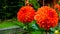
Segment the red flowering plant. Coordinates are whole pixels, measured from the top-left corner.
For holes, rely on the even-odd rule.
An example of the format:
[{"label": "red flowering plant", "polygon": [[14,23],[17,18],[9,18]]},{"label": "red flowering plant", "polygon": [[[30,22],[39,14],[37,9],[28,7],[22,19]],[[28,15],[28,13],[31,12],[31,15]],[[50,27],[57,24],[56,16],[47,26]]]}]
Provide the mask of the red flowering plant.
[{"label": "red flowering plant", "polygon": [[40,28],[44,28],[45,30],[49,30],[49,29],[54,27],[57,26],[58,22],[58,16],[57,12],[53,9],[49,7],[45,6],[42,7],[37,10],[35,17],[34,15],[34,19],[38,22],[36,22]]},{"label": "red flowering plant", "polygon": [[57,3],[54,7],[56,10],[57,8],[60,13],[60,5],[58,4]]},{"label": "red flowering plant", "polygon": [[57,3],[54,7],[58,13],[59,17],[59,22],[60,20],[60,5],[58,4]]},{"label": "red flowering plant", "polygon": [[27,6],[22,6],[19,10],[17,14],[17,18],[19,22],[21,22],[25,25],[24,28],[25,29],[29,31],[30,32],[29,30],[30,26],[29,28],[29,23],[30,23],[34,20],[35,12],[34,8],[29,5],[27,0],[26,0],[26,4],[25,5]]},{"label": "red flowering plant", "polygon": [[[19,22],[21,22],[26,25],[25,26],[27,26],[28,30],[30,30],[29,28],[31,27],[29,27],[29,23],[31,23],[33,20],[36,20],[36,24],[32,24],[33,26],[36,26],[36,24],[39,26],[39,28],[44,28],[45,30],[49,30],[50,28],[53,28],[53,27],[57,26],[58,23],[58,15],[57,12],[54,9],[47,6],[44,6],[38,9],[36,13],[33,7],[29,6],[28,2],[26,2],[26,4],[25,4],[26,6],[23,6],[19,10],[17,14],[17,18]],[[36,29],[38,28],[38,27]],[[30,31],[29,32],[30,32]]]}]

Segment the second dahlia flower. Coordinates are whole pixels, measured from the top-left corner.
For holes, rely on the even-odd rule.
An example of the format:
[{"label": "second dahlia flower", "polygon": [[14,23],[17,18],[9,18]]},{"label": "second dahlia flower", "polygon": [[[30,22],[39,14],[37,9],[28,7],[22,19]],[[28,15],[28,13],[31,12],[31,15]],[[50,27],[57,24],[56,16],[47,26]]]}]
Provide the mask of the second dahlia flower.
[{"label": "second dahlia flower", "polygon": [[33,19],[34,21],[35,10],[34,11],[33,7],[29,6],[24,6],[20,9],[19,10],[17,14],[17,18],[19,22],[20,21],[24,23],[27,23],[32,21]]}]

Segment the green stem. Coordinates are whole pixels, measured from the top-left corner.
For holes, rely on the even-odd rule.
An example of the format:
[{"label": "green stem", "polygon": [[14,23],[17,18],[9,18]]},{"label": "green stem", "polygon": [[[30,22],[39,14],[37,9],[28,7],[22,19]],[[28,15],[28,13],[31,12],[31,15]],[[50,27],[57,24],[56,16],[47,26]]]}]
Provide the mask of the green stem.
[{"label": "green stem", "polygon": [[48,34],[47,30],[46,33],[47,34]]},{"label": "green stem", "polygon": [[28,34],[29,33],[30,34],[30,30],[29,23],[27,23],[25,24],[26,28],[25,28]]},{"label": "green stem", "polygon": [[46,34],[50,34],[49,33],[46,29]]},{"label": "green stem", "polygon": [[41,33],[42,34],[43,34],[42,30]]}]

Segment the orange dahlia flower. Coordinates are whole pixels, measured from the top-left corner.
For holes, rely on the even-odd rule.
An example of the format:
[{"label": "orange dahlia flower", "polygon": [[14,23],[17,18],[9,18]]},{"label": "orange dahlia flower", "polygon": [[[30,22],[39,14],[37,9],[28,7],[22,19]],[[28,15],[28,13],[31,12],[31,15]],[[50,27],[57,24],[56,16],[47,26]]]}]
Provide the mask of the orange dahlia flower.
[{"label": "orange dahlia flower", "polygon": [[19,10],[17,14],[17,18],[19,22],[20,21],[24,23],[27,23],[32,21],[33,19],[34,21],[35,10],[34,11],[33,7],[29,6],[24,6],[20,9]]},{"label": "orange dahlia flower", "polygon": [[37,21],[37,25],[38,24],[40,28],[45,28],[43,29],[48,30],[52,27],[55,27],[58,23],[58,16],[57,12],[53,9],[49,7],[45,6],[42,7],[38,9],[38,12],[37,10],[35,17],[34,15],[34,19]]},{"label": "orange dahlia flower", "polygon": [[56,4],[54,7],[56,10],[57,8],[60,13],[60,5]]}]

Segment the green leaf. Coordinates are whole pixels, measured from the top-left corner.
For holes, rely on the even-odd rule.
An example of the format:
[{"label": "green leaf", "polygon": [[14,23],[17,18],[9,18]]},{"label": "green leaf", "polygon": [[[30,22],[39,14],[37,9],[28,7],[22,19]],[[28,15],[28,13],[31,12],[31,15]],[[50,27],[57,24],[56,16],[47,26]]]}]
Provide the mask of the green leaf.
[{"label": "green leaf", "polygon": [[36,21],[35,20],[33,21],[29,24],[32,29],[39,30],[39,29],[36,24]]},{"label": "green leaf", "polygon": [[32,24],[32,28],[36,30],[40,30],[39,29],[36,25],[37,24]]},{"label": "green leaf", "polygon": [[53,34],[53,32],[49,32],[49,34]]},{"label": "green leaf", "polygon": [[21,27],[24,27],[24,24],[23,23],[18,21],[14,21],[15,25],[17,25]]},{"label": "green leaf", "polygon": [[44,29],[39,27],[36,23],[35,19],[34,22],[33,20],[31,24],[30,22],[30,27],[35,30],[42,31],[44,31]]},{"label": "green leaf", "polygon": [[41,34],[41,32],[39,31],[33,31],[35,32],[31,32],[31,34]]},{"label": "green leaf", "polygon": [[36,10],[40,7],[40,6],[37,0],[29,0],[29,4],[30,2],[34,7]]},{"label": "green leaf", "polygon": [[57,28],[50,28],[50,30],[54,32],[56,29]]},{"label": "green leaf", "polygon": [[3,21],[0,25],[0,28],[4,28],[14,26],[18,26],[16,25],[11,21],[5,20],[7,21]]}]

